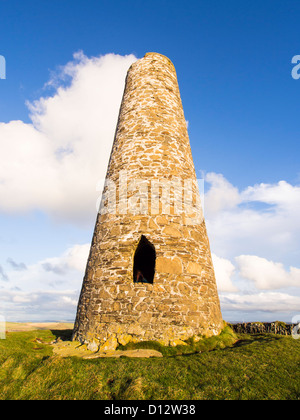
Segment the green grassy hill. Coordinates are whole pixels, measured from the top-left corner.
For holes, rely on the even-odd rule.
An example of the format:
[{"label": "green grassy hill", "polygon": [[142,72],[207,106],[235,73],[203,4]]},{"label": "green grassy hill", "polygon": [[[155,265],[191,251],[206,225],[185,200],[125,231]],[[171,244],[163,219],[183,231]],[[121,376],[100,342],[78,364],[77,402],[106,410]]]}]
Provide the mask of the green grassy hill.
[{"label": "green grassy hill", "polygon": [[189,342],[187,346],[172,348],[160,346],[156,343],[140,344],[136,347],[154,348],[162,353],[165,357],[142,359],[124,357],[118,358],[105,358],[86,360],[79,357],[60,357],[53,353],[52,346],[44,343],[53,341],[59,334],[67,338],[71,331],[38,330],[7,333],[6,340],[0,340],[0,399],[90,399],[113,400],[132,399],[151,400],[247,399],[279,399],[296,400],[300,399],[300,341],[289,337],[267,334],[237,336],[227,327],[220,336],[202,340],[197,343]]}]

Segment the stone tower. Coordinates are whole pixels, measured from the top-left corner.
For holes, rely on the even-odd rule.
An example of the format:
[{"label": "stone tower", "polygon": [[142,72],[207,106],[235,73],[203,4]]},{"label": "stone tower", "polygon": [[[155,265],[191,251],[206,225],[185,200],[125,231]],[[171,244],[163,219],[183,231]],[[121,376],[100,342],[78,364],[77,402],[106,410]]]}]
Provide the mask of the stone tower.
[{"label": "stone tower", "polygon": [[221,331],[223,324],[206,227],[202,213],[197,182],[181,100],[174,66],[168,58],[156,53],[148,53],[130,67],[128,72],[100,208],[97,218],[90,252],[78,306],[73,338],[95,347],[105,348],[109,342],[116,348],[117,342],[124,344],[130,340],[159,340],[166,344],[173,344],[179,339],[184,340],[194,335],[215,335]]}]

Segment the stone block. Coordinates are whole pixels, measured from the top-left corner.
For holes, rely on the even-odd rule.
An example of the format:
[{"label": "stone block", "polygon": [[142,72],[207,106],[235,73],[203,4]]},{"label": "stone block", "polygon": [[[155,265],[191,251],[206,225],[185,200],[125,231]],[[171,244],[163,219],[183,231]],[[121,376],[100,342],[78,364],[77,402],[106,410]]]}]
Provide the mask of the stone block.
[{"label": "stone block", "polygon": [[175,347],[178,345],[182,345],[186,346],[188,344],[183,341],[179,339],[173,339],[175,340],[170,340],[169,343],[170,346]]},{"label": "stone block", "polygon": [[190,261],[187,266],[187,270],[186,268],[187,273],[192,274],[202,275],[201,274],[203,268],[200,264]]},{"label": "stone block", "polygon": [[103,352],[114,351],[118,346],[118,341],[115,335],[111,335],[106,341],[106,342],[99,347],[99,352]]},{"label": "stone block", "polygon": [[120,344],[125,346],[127,344],[131,341],[132,341],[132,335],[128,334],[121,334],[117,336],[117,339],[119,343]]},{"label": "stone block", "polygon": [[157,271],[162,273],[177,274],[181,274],[182,272],[182,263],[180,259],[175,257],[174,259],[163,257],[159,257],[156,261],[156,269]]}]

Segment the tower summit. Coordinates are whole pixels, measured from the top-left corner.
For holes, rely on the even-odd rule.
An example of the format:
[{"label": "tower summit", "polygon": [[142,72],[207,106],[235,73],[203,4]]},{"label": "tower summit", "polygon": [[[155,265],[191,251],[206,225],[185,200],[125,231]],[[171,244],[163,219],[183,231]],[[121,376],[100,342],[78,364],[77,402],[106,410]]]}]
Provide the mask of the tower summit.
[{"label": "tower summit", "polygon": [[91,247],[78,305],[73,338],[99,348],[110,342],[114,344],[145,340],[159,340],[167,344],[179,339],[184,340],[194,335],[216,335],[221,331],[223,324],[206,227],[202,212],[197,182],[175,69],[171,61],[165,56],[155,53],[147,53],[143,58],[133,63],[128,72],[99,212],[97,218]]}]

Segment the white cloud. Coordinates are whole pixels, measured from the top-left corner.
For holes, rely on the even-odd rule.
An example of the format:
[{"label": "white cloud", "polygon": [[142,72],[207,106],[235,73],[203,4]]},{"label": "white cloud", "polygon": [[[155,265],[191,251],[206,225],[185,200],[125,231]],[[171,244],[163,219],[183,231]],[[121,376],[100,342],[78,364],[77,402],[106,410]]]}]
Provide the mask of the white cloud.
[{"label": "white cloud", "polygon": [[8,277],[4,270],[2,266],[0,264],[0,280],[4,281],[8,281]]},{"label": "white cloud", "polygon": [[250,320],[254,318],[262,320],[267,318],[275,320],[284,317],[288,322],[300,309],[300,270],[299,266],[300,256],[300,187],[283,181],[272,184],[263,183],[248,187],[240,191],[220,174],[210,173],[205,176],[205,181],[211,186],[206,194],[204,205],[206,222],[212,250],[221,303],[222,311],[228,319],[240,320],[248,316]]},{"label": "white cloud", "polygon": [[249,187],[243,191],[242,196],[243,201],[259,201],[273,205],[278,206],[278,208],[285,212],[287,211],[294,212],[299,214],[300,208],[300,187],[291,185],[285,181],[280,181],[276,184],[266,184],[262,183],[254,186]]},{"label": "white cloud", "polygon": [[16,270],[12,266],[12,270],[7,272],[8,281],[0,281],[1,297],[1,311],[3,311],[7,320],[23,320],[72,319],[75,317],[79,294],[81,287],[90,247],[90,243],[81,245],[77,244],[65,251],[61,256],[44,259],[34,264],[28,265],[25,270]]},{"label": "white cloud", "polygon": [[67,289],[63,290],[39,290],[29,291],[1,290],[1,299],[3,302],[4,311],[0,314],[5,317],[6,321],[21,321],[25,322],[32,321],[39,321],[39,322],[52,320],[56,321],[61,320],[67,320],[74,321],[76,313],[79,291],[71,289]]},{"label": "white cloud", "polygon": [[83,245],[75,245],[71,248],[67,249],[63,255],[59,257],[49,258],[39,262],[39,265],[43,267],[47,271],[52,271],[58,274],[63,273],[68,270],[75,270],[83,272],[86,266],[88,256],[90,248],[90,244],[85,244]]},{"label": "white cloud", "polygon": [[77,307],[78,301],[78,299],[72,299],[71,297],[67,296],[62,296],[62,301],[69,305],[74,306],[72,307]]},{"label": "white cloud", "polygon": [[261,293],[245,294],[234,294],[236,293],[221,294],[220,301],[221,299],[222,310],[227,311],[238,311],[240,314],[260,312],[270,312],[274,314],[281,313],[299,313],[300,303],[300,296],[293,296],[287,293],[271,292],[259,292]]},{"label": "white cloud", "polygon": [[[87,58],[83,53],[74,54],[74,60],[61,69],[60,73],[55,75],[48,84],[57,87],[53,96],[40,99],[28,105],[32,124],[26,124],[21,121],[12,121],[8,123],[0,123],[0,212],[22,212],[37,209],[48,212],[53,218],[87,224],[95,214],[97,193],[95,189],[98,178],[104,178],[112,144],[127,71],[129,67],[136,59],[133,55],[125,56],[110,54],[100,57]],[[68,78],[69,84],[65,83]]]},{"label": "white cloud", "polygon": [[6,272],[7,280],[0,282],[0,286],[5,289],[27,291],[39,289],[42,290],[54,289],[64,290],[64,288],[69,287],[79,288],[81,286],[82,278],[85,269],[90,248],[90,244],[85,244],[81,245],[75,245],[64,252],[61,256],[49,258],[36,262],[35,264],[27,265],[26,270],[16,270],[13,268],[9,271]]},{"label": "white cloud", "polygon": [[208,214],[213,215],[222,211],[226,209],[231,209],[235,207],[239,204],[241,200],[238,189],[231,184],[226,180],[222,174],[211,173],[207,173],[205,177],[205,181],[211,185],[209,191],[205,195],[205,210]]},{"label": "white cloud", "polygon": [[257,289],[275,289],[291,287],[300,287],[300,269],[295,267],[290,267],[289,271],[286,271],[282,263],[276,263],[272,261],[268,261],[267,259],[252,255],[241,255],[236,258],[240,273],[240,275],[244,278],[254,282]]},{"label": "white cloud", "polygon": [[300,259],[300,187],[292,185],[284,181],[273,184],[262,184],[248,187],[240,191],[219,174],[209,173],[205,179],[211,186],[205,196],[204,204],[206,221],[212,249],[216,255],[232,260],[235,256],[243,254],[250,255],[259,255],[270,260],[280,261],[288,265],[296,265]]},{"label": "white cloud", "polygon": [[217,284],[218,290],[221,292],[237,292],[238,290],[236,286],[232,283],[232,277],[235,271],[235,267],[228,259],[221,258],[216,255],[212,253],[212,257],[214,268]]}]

